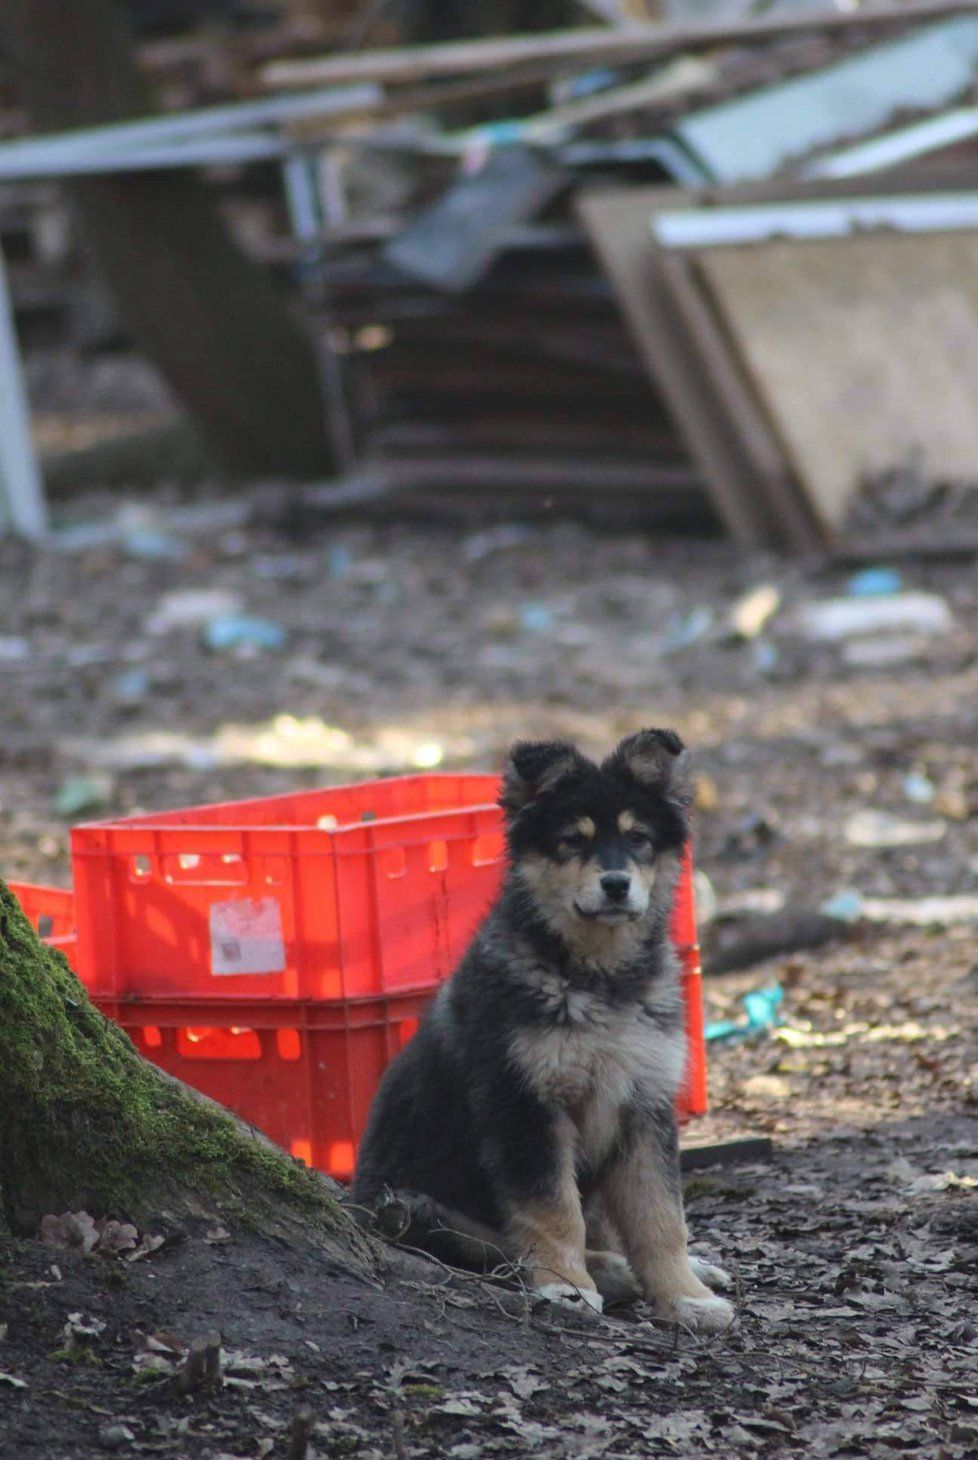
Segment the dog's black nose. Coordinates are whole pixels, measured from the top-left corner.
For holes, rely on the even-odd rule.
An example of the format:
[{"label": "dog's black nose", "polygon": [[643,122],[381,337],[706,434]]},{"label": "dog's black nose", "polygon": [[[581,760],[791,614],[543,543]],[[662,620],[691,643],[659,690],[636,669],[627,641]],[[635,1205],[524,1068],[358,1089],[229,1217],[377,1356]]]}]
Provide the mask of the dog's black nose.
[{"label": "dog's black nose", "polygon": [[623,902],[629,893],[631,879],[627,873],[611,871],[602,875],[600,882],[602,890],[608,899],[615,902]]}]

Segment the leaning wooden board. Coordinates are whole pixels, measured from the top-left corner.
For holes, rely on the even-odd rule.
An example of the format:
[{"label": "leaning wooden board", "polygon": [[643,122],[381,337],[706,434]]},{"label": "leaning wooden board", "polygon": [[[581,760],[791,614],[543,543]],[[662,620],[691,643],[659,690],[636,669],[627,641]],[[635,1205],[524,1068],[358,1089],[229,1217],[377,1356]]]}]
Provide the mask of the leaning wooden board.
[{"label": "leaning wooden board", "polygon": [[978,231],[910,235],[876,232],[829,240],[768,242],[697,250],[693,256],[702,287],[721,320],[815,513],[829,537],[837,536],[862,479],[920,455],[928,478],[974,479],[978,458]]}]

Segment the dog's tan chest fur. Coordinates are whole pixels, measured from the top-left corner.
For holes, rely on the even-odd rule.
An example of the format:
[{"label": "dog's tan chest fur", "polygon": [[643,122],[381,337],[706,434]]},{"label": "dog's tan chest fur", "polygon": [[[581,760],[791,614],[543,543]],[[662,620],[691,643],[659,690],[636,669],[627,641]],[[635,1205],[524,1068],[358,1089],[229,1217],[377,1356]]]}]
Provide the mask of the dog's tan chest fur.
[{"label": "dog's tan chest fur", "polygon": [[577,1130],[578,1152],[585,1164],[595,1165],[605,1157],[617,1137],[624,1108],[640,1091],[645,1101],[671,1104],[682,1077],[686,1053],[682,1032],[664,1033],[641,1008],[614,1009],[584,990],[564,990],[558,1018],[551,1027],[523,1029],[512,1039],[511,1056],[532,1091],[548,1106],[558,1108],[569,1116]]}]

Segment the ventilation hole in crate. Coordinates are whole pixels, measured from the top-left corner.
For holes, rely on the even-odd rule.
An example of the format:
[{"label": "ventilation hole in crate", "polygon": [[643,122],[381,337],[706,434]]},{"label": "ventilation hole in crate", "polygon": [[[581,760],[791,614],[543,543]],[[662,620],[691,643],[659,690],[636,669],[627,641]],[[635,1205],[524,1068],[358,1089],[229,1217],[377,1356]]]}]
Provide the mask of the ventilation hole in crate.
[{"label": "ventilation hole in crate", "polygon": [[417,1031],[419,1024],[418,1018],[411,1018],[401,1021],[397,1026],[397,1034],[401,1048],[412,1038]]},{"label": "ventilation hole in crate", "polygon": [[242,860],[241,854],[237,853],[223,853],[220,859],[223,864],[227,866],[240,864]]},{"label": "ventilation hole in crate", "polygon": [[339,824],[336,814],[327,813],[319,817],[316,822],[316,828],[324,830],[335,830]]},{"label": "ventilation hole in crate", "polygon": [[180,853],[177,858],[177,863],[181,870],[192,870],[200,867],[201,858],[199,854],[195,853]]},{"label": "ventilation hole in crate", "polygon": [[151,859],[145,855],[136,855],[131,860],[130,871],[133,880],[146,880],[150,877],[152,869]]},{"label": "ventilation hole in crate", "polygon": [[335,1177],[342,1179],[352,1176],[354,1167],[354,1147],[351,1141],[338,1141],[331,1144],[328,1151],[327,1165],[329,1173]]},{"label": "ventilation hole in crate", "polygon": [[52,915],[40,914],[37,920],[37,931],[40,938],[45,939],[52,936],[54,927],[54,921]]},{"label": "ventilation hole in crate", "polygon": [[259,1038],[255,1030],[239,1028],[185,1027],[177,1030],[176,1046],[178,1054],[183,1058],[205,1060],[259,1060],[261,1056],[261,1047]]},{"label": "ventilation hole in crate", "polygon": [[379,864],[381,873],[390,879],[400,878],[406,875],[407,867],[407,859],[405,849],[401,847],[390,847],[382,850],[379,855]]},{"label": "ventilation hole in crate", "polygon": [[312,1145],[310,1141],[298,1139],[292,1141],[289,1148],[290,1153],[293,1157],[302,1161],[308,1166],[312,1166]]},{"label": "ventilation hole in crate", "polygon": [[146,1026],[141,1028],[140,1033],[142,1047],[145,1049],[157,1049],[161,1047],[163,1042],[161,1031],[157,1026]]},{"label": "ventilation hole in crate", "polygon": [[500,860],[503,849],[503,838],[501,833],[491,832],[477,836],[472,843],[471,854],[472,866],[479,866],[490,865]]},{"label": "ventilation hole in crate", "polygon": [[299,1031],[295,1029],[284,1028],[278,1030],[276,1034],[276,1043],[279,1057],[285,1060],[297,1060],[301,1057],[302,1049],[301,1037]]},{"label": "ventilation hole in crate", "polygon": [[432,842],[428,848],[428,867],[431,872],[442,872],[448,867],[448,844],[444,840]]}]

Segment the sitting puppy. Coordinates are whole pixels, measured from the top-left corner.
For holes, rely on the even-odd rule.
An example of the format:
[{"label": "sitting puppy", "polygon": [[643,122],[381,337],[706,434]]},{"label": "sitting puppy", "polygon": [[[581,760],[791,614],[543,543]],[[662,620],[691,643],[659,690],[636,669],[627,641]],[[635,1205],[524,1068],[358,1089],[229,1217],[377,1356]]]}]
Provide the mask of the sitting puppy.
[{"label": "sitting puppy", "polygon": [[501,802],[507,821],[509,865],[501,892],[451,980],[441,988],[415,1037],[388,1068],[374,1103],[354,1179],[353,1201],[375,1207],[390,1190],[422,1198],[408,1240],[452,1259],[451,1236],[474,1236],[526,1265],[535,1288],[547,1298],[583,1302],[600,1311],[603,1298],[642,1294],[659,1316],[700,1332],[721,1331],[733,1321],[733,1307],[710,1290],[730,1282],[725,1272],[689,1257],[682,1203],[674,1103],[686,1063],[681,994],[668,928],[687,827],[689,793],[682,741],[670,730],[646,730],[625,739],[599,767],[567,743],[516,743],[507,761]]}]

